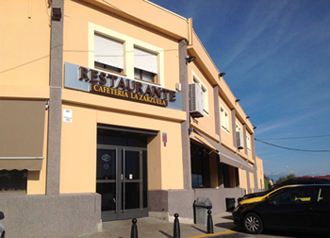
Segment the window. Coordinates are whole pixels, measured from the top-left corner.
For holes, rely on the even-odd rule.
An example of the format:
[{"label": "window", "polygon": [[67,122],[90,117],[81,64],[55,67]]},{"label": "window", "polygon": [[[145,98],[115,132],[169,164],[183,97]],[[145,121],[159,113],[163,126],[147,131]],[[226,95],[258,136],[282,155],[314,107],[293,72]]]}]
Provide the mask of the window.
[{"label": "window", "polygon": [[27,170],[17,171],[19,170],[10,170],[12,171],[5,170],[1,170],[0,173],[0,192],[26,192],[27,182]]},{"label": "window", "polygon": [[225,188],[234,188],[239,186],[239,177],[238,168],[233,167],[229,165],[222,163],[220,163],[220,169],[221,173],[223,176],[223,183]]},{"label": "window", "polygon": [[329,203],[330,201],[330,188],[320,188],[319,192],[318,193],[317,201],[320,202],[325,202]]},{"label": "window", "polygon": [[[199,80],[195,74],[193,77],[193,82],[198,84],[202,89],[203,93],[203,111],[205,112],[204,114],[208,115],[209,113],[208,96],[208,91],[206,86],[202,83],[200,79]],[[193,73],[194,75],[194,72]]]},{"label": "window", "polygon": [[110,71],[116,74],[121,74],[130,79],[137,79],[142,80],[146,83],[157,83],[160,87],[165,87],[164,74],[164,49],[153,45],[143,41],[138,40],[127,35],[120,33],[99,25],[89,22],[88,25],[88,67],[100,70]]},{"label": "window", "polygon": [[195,188],[209,188],[210,186],[210,180],[209,155],[207,151],[202,147],[196,145],[196,144],[192,143],[191,146],[191,165],[192,187]]},{"label": "window", "polygon": [[150,82],[157,83],[158,64],[157,55],[152,53],[135,47],[134,50],[134,78]]},{"label": "window", "polygon": [[228,133],[230,132],[229,125],[229,115],[227,111],[226,111],[222,106],[220,110],[221,116],[220,114],[221,118],[221,125],[222,129],[226,131]]},{"label": "window", "polygon": [[123,73],[124,69],[124,50],[123,43],[95,33],[94,38],[94,67],[104,69],[118,73]]},{"label": "window", "polygon": [[271,200],[276,204],[292,204],[303,203],[307,203],[311,202],[313,197],[315,194],[316,188],[312,187],[300,187],[296,188],[290,188],[285,190],[281,193],[277,195],[272,196]]},{"label": "window", "polygon": [[250,140],[250,136],[247,132],[246,138],[247,148],[250,152],[251,150],[251,144]]}]

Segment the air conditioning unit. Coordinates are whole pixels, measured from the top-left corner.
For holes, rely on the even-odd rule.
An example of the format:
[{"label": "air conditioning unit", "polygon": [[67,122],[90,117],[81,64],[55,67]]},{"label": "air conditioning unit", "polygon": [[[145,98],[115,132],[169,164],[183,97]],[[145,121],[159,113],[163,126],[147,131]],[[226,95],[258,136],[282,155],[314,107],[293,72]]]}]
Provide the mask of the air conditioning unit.
[{"label": "air conditioning unit", "polygon": [[242,149],[244,148],[243,133],[240,131],[236,131],[236,135],[237,147],[238,149]]},{"label": "air conditioning unit", "polygon": [[203,92],[202,88],[196,83],[191,83],[193,84],[189,84],[189,111],[191,116],[195,118],[199,117],[203,117],[203,104],[204,106],[203,99],[204,99]]}]

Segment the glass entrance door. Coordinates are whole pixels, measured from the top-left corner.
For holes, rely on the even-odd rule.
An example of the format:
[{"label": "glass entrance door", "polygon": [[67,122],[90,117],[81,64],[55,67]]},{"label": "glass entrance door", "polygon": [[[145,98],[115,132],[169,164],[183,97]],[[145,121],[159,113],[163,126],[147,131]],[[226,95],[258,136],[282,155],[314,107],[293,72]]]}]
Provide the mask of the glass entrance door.
[{"label": "glass entrance door", "polygon": [[97,179],[96,192],[102,195],[102,220],[104,221],[120,219],[124,219],[147,216],[147,156],[146,149],[134,147],[126,147],[103,145],[98,145],[97,156]]}]

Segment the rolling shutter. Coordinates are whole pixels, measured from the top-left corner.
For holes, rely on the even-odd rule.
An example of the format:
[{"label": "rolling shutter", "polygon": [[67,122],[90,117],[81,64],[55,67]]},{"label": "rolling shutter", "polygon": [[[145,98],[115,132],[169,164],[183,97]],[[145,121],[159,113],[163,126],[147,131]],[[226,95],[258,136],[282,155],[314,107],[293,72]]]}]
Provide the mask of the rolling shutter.
[{"label": "rolling shutter", "polygon": [[157,55],[138,48],[134,48],[134,68],[136,68],[149,72],[156,74],[158,73]]},{"label": "rolling shutter", "polygon": [[94,37],[94,61],[122,69],[124,68],[124,52],[123,43],[114,40],[97,34],[95,34]]}]

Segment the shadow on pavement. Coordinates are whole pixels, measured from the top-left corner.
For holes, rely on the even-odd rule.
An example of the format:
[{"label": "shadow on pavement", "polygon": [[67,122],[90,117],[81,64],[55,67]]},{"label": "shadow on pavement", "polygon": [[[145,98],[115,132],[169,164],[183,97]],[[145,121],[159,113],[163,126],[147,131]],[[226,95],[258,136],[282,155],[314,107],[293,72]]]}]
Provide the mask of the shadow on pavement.
[{"label": "shadow on pavement", "polygon": [[201,232],[206,234],[208,232],[204,230],[194,226],[190,226],[193,228]]},{"label": "shadow on pavement", "polygon": [[159,230],[159,232],[163,234],[165,236],[169,238],[173,238],[173,236],[163,231]]},{"label": "shadow on pavement", "polygon": [[229,220],[233,220],[233,217],[228,215],[229,216],[224,216],[221,218]]}]

